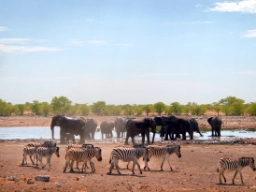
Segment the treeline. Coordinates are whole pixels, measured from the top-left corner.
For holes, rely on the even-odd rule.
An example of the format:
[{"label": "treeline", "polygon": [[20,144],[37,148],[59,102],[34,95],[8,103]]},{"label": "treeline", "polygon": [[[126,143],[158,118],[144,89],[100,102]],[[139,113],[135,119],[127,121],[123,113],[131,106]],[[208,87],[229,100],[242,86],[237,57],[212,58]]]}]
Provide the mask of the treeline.
[{"label": "treeline", "polygon": [[92,105],[72,103],[68,98],[64,96],[54,97],[51,101],[51,103],[44,102],[40,102],[36,100],[32,101],[32,103],[27,102],[24,104],[17,104],[13,105],[12,103],[4,101],[0,98],[0,116],[23,115],[25,114],[42,115],[46,116],[59,114],[66,115],[82,115],[84,116],[92,114],[99,115],[138,115],[154,113],[154,114],[177,115],[183,114],[190,115],[204,115],[208,111],[214,111],[219,115],[220,113],[226,115],[256,115],[256,102],[245,104],[244,100],[237,98],[233,96],[229,96],[211,104],[202,104],[200,105],[194,102],[189,102],[184,105],[177,102],[173,102],[168,105],[162,102],[158,102],[153,104],[141,105],[132,105],[128,104],[122,105],[110,105],[103,101],[99,101],[92,104]]}]

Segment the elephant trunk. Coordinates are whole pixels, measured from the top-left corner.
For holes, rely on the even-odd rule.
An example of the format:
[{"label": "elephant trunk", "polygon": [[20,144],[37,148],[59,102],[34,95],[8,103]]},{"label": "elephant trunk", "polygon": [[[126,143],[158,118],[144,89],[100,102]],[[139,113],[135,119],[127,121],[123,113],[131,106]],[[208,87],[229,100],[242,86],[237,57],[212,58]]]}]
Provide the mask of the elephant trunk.
[{"label": "elephant trunk", "polygon": [[53,140],[54,138],[54,126],[51,126],[52,138]]},{"label": "elephant trunk", "polygon": [[153,133],[152,144],[154,143],[155,133],[156,132]]}]

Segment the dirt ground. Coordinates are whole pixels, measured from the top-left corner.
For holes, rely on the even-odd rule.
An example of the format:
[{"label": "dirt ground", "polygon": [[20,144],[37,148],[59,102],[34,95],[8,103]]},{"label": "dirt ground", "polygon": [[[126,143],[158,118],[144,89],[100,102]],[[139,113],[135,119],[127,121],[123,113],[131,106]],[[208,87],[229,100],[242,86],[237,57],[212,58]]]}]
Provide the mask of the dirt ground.
[{"label": "dirt ground", "polygon": [[[27,142],[21,141],[4,141],[0,142],[0,192],[13,191],[90,191],[141,191],[198,191],[256,191],[256,172],[254,172],[248,167],[244,168],[242,172],[245,185],[241,185],[240,178],[238,174],[235,180],[236,185],[231,185],[232,179],[234,172],[226,172],[227,184],[220,185],[216,168],[218,161],[221,157],[228,157],[234,159],[244,156],[248,156],[255,157],[256,139],[246,139],[239,142],[226,144],[197,144],[186,141],[176,141],[173,143],[181,145],[182,158],[178,158],[175,154],[171,155],[171,164],[174,171],[171,173],[167,161],[163,166],[164,171],[160,171],[161,160],[153,157],[150,160],[149,165],[152,171],[144,171],[141,175],[135,166],[135,175],[131,175],[131,167],[127,171],[125,162],[119,162],[122,175],[117,174],[115,168],[110,176],[106,174],[109,170],[109,156],[116,143],[92,141],[95,146],[101,147],[103,160],[99,163],[94,157],[93,161],[97,172],[92,174],[89,168],[86,173],[75,172],[71,173],[67,172],[63,174],[63,169],[65,162],[65,155],[66,145],[58,145],[60,148],[60,157],[52,156],[52,168],[47,167],[44,169],[34,168],[28,158],[29,166],[21,166],[22,158],[22,150]],[[51,118],[40,117],[32,118],[19,118],[17,123],[17,118],[4,118],[0,117],[0,126],[7,127],[6,122],[14,126],[19,126],[23,123],[27,126],[37,125],[40,126],[49,125]],[[35,181],[36,175],[50,175],[50,182]],[[144,163],[140,158],[139,163],[143,169]],[[32,179],[33,184],[27,184],[28,179]],[[16,181],[10,181],[10,177],[16,178]],[[170,142],[166,141],[158,144],[166,144]],[[101,120],[108,117],[100,117]],[[120,140],[121,144],[125,140]],[[43,159],[44,164],[47,161]]]}]

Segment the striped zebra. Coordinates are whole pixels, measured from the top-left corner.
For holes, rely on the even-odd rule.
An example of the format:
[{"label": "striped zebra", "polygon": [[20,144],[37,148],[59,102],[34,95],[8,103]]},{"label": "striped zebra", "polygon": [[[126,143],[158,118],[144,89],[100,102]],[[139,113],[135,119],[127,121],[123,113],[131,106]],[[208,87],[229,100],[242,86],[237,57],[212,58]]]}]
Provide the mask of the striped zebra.
[{"label": "striped zebra", "polygon": [[[170,163],[170,155],[174,153],[180,158],[181,156],[180,145],[169,145],[165,146],[149,145],[151,146],[147,146],[149,155],[149,159],[150,158],[153,156],[158,158],[162,158],[162,162],[160,168],[162,172],[163,170],[163,165],[165,161],[166,160],[167,160],[170,167],[170,170],[173,171],[173,170]],[[145,165],[144,170],[147,168],[149,171],[150,169],[147,161],[145,161]]]},{"label": "striped zebra", "polygon": [[29,143],[25,146],[30,147],[56,147],[56,145],[57,147],[56,142],[52,141],[45,141],[42,143]]},{"label": "striped zebra", "polygon": [[[38,147],[36,150],[37,162],[39,161],[41,164],[42,169],[46,167],[47,164],[49,164],[50,169],[51,167],[51,163],[50,163],[52,155],[54,154],[58,157],[60,157],[59,152],[59,147]],[[42,160],[44,156],[47,160],[47,162],[44,166],[42,162]]]},{"label": "striped zebra", "polygon": [[93,173],[94,172],[96,171],[94,164],[91,160],[95,156],[98,161],[102,161],[102,159],[101,148],[97,147],[92,147],[94,148],[70,148],[67,152],[65,156],[66,162],[65,161],[65,166],[63,172],[66,172],[67,167],[69,164],[70,168],[70,172],[74,172],[73,169],[73,165],[74,161],[81,162],[83,162],[82,171],[83,173],[83,169],[85,169],[86,162],[89,161]]},{"label": "striped zebra", "polygon": [[224,175],[225,170],[234,171],[235,171],[235,173],[232,180],[232,184],[235,184],[234,181],[237,174],[239,172],[242,184],[244,185],[242,176],[242,172],[241,172],[244,167],[249,166],[254,172],[255,170],[254,158],[250,157],[242,157],[237,160],[232,160],[228,158],[221,158],[217,166],[217,172],[219,172],[219,180],[220,184],[222,184],[221,177],[222,175],[224,179],[225,184],[226,183],[226,179]]},{"label": "striped zebra", "polygon": [[27,147],[27,146],[23,148],[23,158],[21,166],[22,165],[27,165],[27,156],[29,156],[31,161],[33,165],[35,164],[32,158],[33,157],[37,156],[36,155],[36,151],[37,147]]},{"label": "striped zebra", "polygon": [[[94,145],[92,144],[81,144],[83,145],[75,144],[69,144],[66,150],[67,151],[71,148],[94,148]],[[79,171],[80,170],[79,167],[78,163],[80,162],[76,161],[76,167]],[[86,164],[86,168],[88,168],[87,163]]]},{"label": "striped zebra", "polygon": [[[137,144],[132,146],[128,145],[117,145],[113,148],[139,148],[139,152],[137,154],[137,158],[138,160],[143,156],[144,152],[144,148],[143,144]],[[131,161],[128,161],[127,166],[127,170],[129,167],[129,165]]]},{"label": "striped zebra", "polygon": [[125,146],[127,147],[121,146],[113,149],[110,155],[109,163],[111,164],[109,172],[106,174],[110,175],[112,173],[112,169],[116,166],[117,171],[120,175],[121,173],[119,169],[120,169],[118,165],[118,161],[121,160],[124,162],[128,162],[133,161],[133,163],[132,174],[136,174],[134,172],[135,164],[137,165],[139,170],[140,170],[140,174],[142,174],[142,171],[138,162],[138,158],[139,158],[142,152],[143,156],[143,160],[149,161],[148,153],[148,149],[146,148],[136,148]]}]

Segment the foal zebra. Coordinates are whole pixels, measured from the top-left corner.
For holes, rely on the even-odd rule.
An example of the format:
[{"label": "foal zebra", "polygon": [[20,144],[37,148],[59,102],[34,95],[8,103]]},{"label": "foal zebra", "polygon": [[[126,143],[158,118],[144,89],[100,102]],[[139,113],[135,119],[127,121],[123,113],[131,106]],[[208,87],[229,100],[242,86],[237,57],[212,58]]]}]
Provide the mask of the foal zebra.
[{"label": "foal zebra", "polygon": [[96,171],[94,165],[94,163],[90,160],[94,157],[96,157],[98,161],[102,161],[101,148],[97,147],[92,147],[94,148],[70,148],[67,152],[65,157],[66,161],[65,166],[63,172],[65,172],[67,168],[68,165],[70,165],[70,172],[74,172],[73,169],[73,165],[74,161],[81,162],[83,162],[82,171],[83,173],[83,170],[85,167],[87,161],[89,161],[91,166],[92,172],[94,172]]},{"label": "foal zebra", "polygon": [[[56,154],[57,157],[60,157],[59,152],[59,147],[38,147],[36,150],[37,161],[39,160],[41,164],[42,169],[46,167],[47,163],[51,169],[51,163],[50,163],[52,155],[55,154]],[[42,159],[44,157],[46,157],[47,161],[48,162],[44,165],[43,166]]]},{"label": "foal zebra", "polygon": [[222,175],[224,179],[225,184],[226,183],[226,179],[224,175],[225,170],[235,171],[235,173],[232,180],[232,184],[235,184],[234,181],[237,174],[239,172],[242,184],[244,184],[243,181],[242,174],[241,172],[244,167],[249,166],[254,172],[256,168],[255,167],[254,158],[250,157],[242,157],[237,160],[232,160],[228,158],[221,158],[217,166],[217,172],[219,172],[219,180],[220,184],[222,184],[221,177]]},{"label": "foal zebra", "polygon": [[121,160],[125,162],[128,162],[133,161],[133,162],[132,174],[136,174],[134,172],[135,164],[137,165],[139,170],[140,170],[140,174],[142,174],[142,171],[138,162],[138,158],[140,158],[142,153],[143,157],[143,160],[147,161],[149,160],[148,153],[148,149],[146,148],[137,148],[120,146],[113,149],[110,155],[109,163],[111,164],[109,172],[106,174],[111,174],[113,169],[115,165],[117,170],[117,171],[120,175],[121,173],[119,169],[120,169],[118,165],[118,161]]},{"label": "foal zebra", "polygon": [[[150,145],[152,146],[147,146],[150,159],[153,155],[154,156],[158,158],[162,158],[162,162],[160,167],[162,172],[163,170],[163,165],[165,160],[167,160],[170,167],[170,170],[173,171],[173,170],[170,163],[170,155],[174,153],[180,158],[181,157],[180,146],[181,145],[172,145],[162,146]],[[149,171],[150,169],[147,161],[145,161],[145,165],[144,170],[147,168]]]}]

